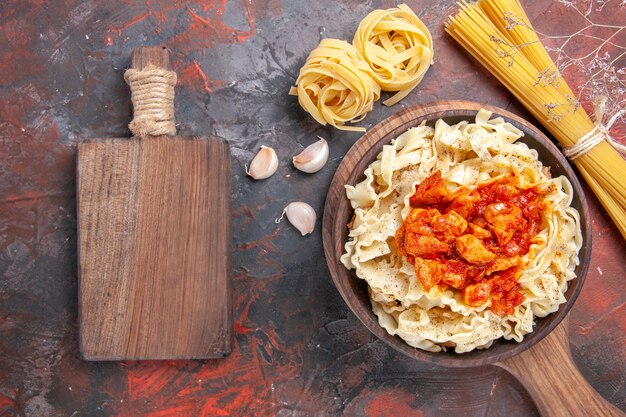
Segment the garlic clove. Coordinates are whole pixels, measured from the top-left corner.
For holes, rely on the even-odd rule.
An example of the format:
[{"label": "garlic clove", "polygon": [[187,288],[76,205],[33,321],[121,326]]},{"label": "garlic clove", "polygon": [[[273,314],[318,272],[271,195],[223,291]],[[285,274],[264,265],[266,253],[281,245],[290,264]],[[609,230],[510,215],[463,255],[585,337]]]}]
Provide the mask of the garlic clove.
[{"label": "garlic clove", "polygon": [[329,149],[327,141],[318,136],[319,140],[306,148],[299,154],[293,157],[293,164],[297,169],[306,173],[314,173],[320,170],[327,162],[329,154]]},{"label": "garlic clove", "polygon": [[283,211],[289,221],[303,236],[313,232],[315,225],[317,216],[313,208],[305,202],[293,202],[288,204]]},{"label": "garlic clove", "polygon": [[273,175],[276,171],[278,167],[278,158],[273,148],[264,146],[261,146],[260,150],[250,163],[250,166],[246,172],[250,176],[256,180],[260,180],[265,179]]}]

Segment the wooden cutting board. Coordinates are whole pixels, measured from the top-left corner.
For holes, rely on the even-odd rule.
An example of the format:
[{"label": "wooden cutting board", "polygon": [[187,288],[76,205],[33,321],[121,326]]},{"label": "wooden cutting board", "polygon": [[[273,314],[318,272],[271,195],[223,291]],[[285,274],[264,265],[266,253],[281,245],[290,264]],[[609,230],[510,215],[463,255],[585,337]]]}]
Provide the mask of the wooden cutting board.
[{"label": "wooden cutting board", "polygon": [[[231,186],[230,151],[227,142],[215,137],[147,136],[141,137],[90,140],[78,145],[77,177],[80,351],[85,360],[220,358],[230,352],[232,335],[231,292],[231,251],[230,204]],[[163,46],[135,49],[132,68],[141,69],[151,65],[169,69],[169,53]]]}]

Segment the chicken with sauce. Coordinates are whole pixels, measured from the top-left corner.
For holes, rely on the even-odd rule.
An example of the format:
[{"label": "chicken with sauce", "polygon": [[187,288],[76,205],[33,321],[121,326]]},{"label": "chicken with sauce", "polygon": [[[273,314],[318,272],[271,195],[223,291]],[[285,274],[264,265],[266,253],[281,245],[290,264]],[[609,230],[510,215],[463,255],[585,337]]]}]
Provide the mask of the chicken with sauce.
[{"label": "chicken with sauce", "polygon": [[534,188],[522,189],[513,184],[514,174],[502,176],[474,187],[461,187],[452,193],[438,170],[419,184],[410,199],[412,209],[394,237],[398,252],[414,265],[416,275],[427,292],[437,286],[443,290],[451,288],[461,291],[465,303],[475,307],[490,302],[491,311],[502,317],[512,313],[513,309],[525,300],[517,282],[522,270],[522,256],[528,252],[541,222],[541,205],[540,198],[545,192]]}]

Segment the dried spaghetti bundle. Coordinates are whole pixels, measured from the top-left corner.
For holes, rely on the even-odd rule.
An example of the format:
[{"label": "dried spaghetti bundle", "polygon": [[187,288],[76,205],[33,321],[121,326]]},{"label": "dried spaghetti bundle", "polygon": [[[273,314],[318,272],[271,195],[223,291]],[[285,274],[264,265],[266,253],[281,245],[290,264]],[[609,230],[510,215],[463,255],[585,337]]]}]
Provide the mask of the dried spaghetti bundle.
[{"label": "dried spaghetti bundle", "polygon": [[574,94],[561,75],[533,29],[527,16],[517,0],[480,0],[476,3],[463,3],[457,16],[450,18],[446,25],[446,31],[508,88],[525,107],[551,132],[566,150],[582,140],[589,143],[590,139],[599,138],[598,143],[581,154],[570,156],[583,176],[615,222],[624,238],[626,238],[626,184],[624,177],[626,162],[616,150],[607,142],[612,140],[607,132],[611,123],[603,124],[601,110],[595,115],[598,119],[595,124],[577,101]]},{"label": "dried spaghetti bundle", "polygon": [[329,124],[341,130],[365,131],[365,128],[344,126],[345,122],[353,122],[360,121],[372,108],[374,103],[380,96],[380,86],[374,81],[370,67],[359,56],[354,46],[344,41],[333,39],[324,39],[310,54],[300,72],[295,86],[290,89],[290,95],[298,95],[298,100],[303,109],[312,115],[317,121],[323,125]]}]

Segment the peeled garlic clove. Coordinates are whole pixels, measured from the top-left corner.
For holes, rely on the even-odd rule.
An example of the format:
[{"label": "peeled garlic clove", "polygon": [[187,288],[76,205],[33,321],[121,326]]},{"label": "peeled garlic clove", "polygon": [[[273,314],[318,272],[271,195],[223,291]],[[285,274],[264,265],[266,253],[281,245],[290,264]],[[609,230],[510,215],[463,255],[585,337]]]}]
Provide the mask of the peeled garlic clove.
[{"label": "peeled garlic clove", "polygon": [[286,206],[283,212],[291,224],[298,229],[303,236],[311,233],[314,229],[316,221],[316,214],[313,208],[309,205],[303,202],[293,202]]},{"label": "peeled garlic clove", "polygon": [[308,173],[314,173],[320,170],[327,162],[329,151],[328,143],[322,138],[318,136],[319,140],[306,148],[299,154],[293,157],[293,163],[295,167],[301,171]]},{"label": "peeled garlic clove", "polygon": [[256,180],[260,180],[265,179],[273,175],[276,171],[278,167],[278,159],[276,154],[272,147],[261,146],[260,150],[250,163],[250,166],[246,172],[251,177]]}]

